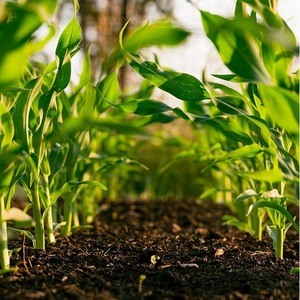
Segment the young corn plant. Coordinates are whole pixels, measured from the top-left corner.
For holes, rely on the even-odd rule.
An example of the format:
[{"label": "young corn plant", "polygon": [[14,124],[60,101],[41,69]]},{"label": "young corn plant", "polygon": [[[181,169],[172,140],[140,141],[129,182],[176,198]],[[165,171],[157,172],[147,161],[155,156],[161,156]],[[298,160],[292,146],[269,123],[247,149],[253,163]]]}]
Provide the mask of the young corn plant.
[{"label": "young corn plant", "polygon": [[50,243],[55,242],[53,218],[52,208],[61,194],[69,192],[72,188],[72,184],[63,185],[56,191],[51,190],[49,179],[51,174],[51,169],[49,161],[49,155],[52,145],[48,138],[51,134],[55,126],[53,122],[57,113],[57,99],[59,95],[68,85],[70,81],[71,71],[71,57],[75,55],[80,49],[79,45],[81,34],[80,26],[76,18],[76,13],[78,9],[78,5],[75,0],[75,15],[60,36],[55,52],[57,60],[45,67],[41,74],[36,74],[36,70],[33,69],[28,81],[25,83],[24,88],[17,97],[13,111],[13,119],[16,135],[16,142],[23,147],[22,155],[23,161],[26,167],[26,172],[22,178],[21,182],[28,195],[32,207],[35,224],[36,248],[41,249],[45,249],[45,235]]},{"label": "young corn plant", "polygon": [[1,6],[0,21],[2,29],[1,40],[2,46],[0,52],[0,65],[1,119],[1,193],[1,244],[0,248],[1,254],[1,266],[4,271],[9,269],[9,252],[7,248],[7,222],[12,222],[22,227],[27,226],[32,226],[33,222],[30,216],[18,209],[10,207],[10,199],[12,198],[16,182],[22,178],[24,174],[24,164],[22,164],[21,154],[24,149],[22,144],[17,145],[14,139],[17,134],[13,116],[18,93],[27,90],[21,82],[18,88],[20,75],[24,75],[24,80],[27,75],[24,71],[27,65],[27,61],[31,54],[42,48],[45,43],[53,36],[53,27],[50,25],[49,34],[42,40],[36,41],[32,38],[35,32],[44,22],[46,22],[56,7],[56,1],[42,1],[30,3],[30,1],[24,2],[10,2],[6,1]]},{"label": "young corn plant", "polygon": [[0,105],[0,179],[1,177],[0,184],[0,259],[1,273],[6,272],[11,270],[10,265],[10,256],[11,252],[8,248],[8,223],[12,223],[20,228],[32,227],[34,223],[31,217],[20,209],[10,206],[10,203],[15,191],[15,185],[22,175],[24,167],[20,161],[20,149],[17,145],[13,143],[13,138],[14,134],[12,118],[4,103],[4,96]]},{"label": "young corn plant", "polygon": [[272,239],[276,257],[283,259],[283,246],[287,230],[293,225],[299,234],[300,233],[299,226],[295,221],[296,216],[293,218],[291,214],[287,211],[286,207],[286,203],[287,197],[279,194],[277,189],[275,189],[261,193],[257,193],[251,189],[244,192],[237,197],[236,202],[244,201],[246,199],[254,197],[258,197],[260,200],[256,201],[255,203],[251,204],[248,211],[248,215],[252,213],[256,210],[262,209],[266,211],[270,220],[270,224],[267,225],[267,229],[268,233]]}]

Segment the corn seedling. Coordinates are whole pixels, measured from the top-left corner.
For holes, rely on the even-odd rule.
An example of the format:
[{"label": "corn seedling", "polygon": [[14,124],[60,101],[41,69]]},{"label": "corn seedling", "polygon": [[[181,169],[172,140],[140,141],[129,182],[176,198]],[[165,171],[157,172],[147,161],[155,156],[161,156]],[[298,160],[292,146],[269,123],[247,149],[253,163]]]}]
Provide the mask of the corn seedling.
[{"label": "corn seedling", "polygon": [[269,234],[273,241],[273,245],[275,252],[276,257],[283,259],[283,245],[285,238],[287,230],[293,225],[299,234],[299,225],[295,222],[295,218],[293,218],[286,208],[286,197],[279,194],[277,189],[273,189],[273,190],[257,194],[254,190],[248,190],[243,193],[237,197],[236,202],[244,201],[246,199],[259,196],[260,200],[250,205],[248,215],[252,213],[256,210],[265,210],[267,213],[271,224],[267,224],[267,230]]}]

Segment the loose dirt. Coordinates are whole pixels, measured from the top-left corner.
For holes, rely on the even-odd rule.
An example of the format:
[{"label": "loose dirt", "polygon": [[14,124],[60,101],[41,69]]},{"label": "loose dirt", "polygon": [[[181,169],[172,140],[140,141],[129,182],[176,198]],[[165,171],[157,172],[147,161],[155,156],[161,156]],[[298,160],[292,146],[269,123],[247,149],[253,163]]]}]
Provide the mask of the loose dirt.
[{"label": "loose dirt", "polygon": [[275,258],[271,240],[266,234],[263,241],[259,241],[247,234],[227,226],[222,226],[222,215],[231,213],[226,206],[216,204],[191,201],[121,201],[103,203],[100,211],[93,223],[93,229],[78,231],[68,238],[58,236],[55,244],[46,246],[46,251],[34,250],[30,240],[10,242],[10,249],[20,247],[20,251],[12,255],[11,264],[18,269],[13,273],[0,275],[0,299],[103,299],[107,300],[118,299],[127,300],[142,299],[155,299],[159,300],[176,299],[214,299],[218,300],[229,299],[298,299],[299,293],[298,275],[289,274],[291,269],[299,265],[299,236],[295,231],[289,230],[284,247],[285,251],[283,260]]}]

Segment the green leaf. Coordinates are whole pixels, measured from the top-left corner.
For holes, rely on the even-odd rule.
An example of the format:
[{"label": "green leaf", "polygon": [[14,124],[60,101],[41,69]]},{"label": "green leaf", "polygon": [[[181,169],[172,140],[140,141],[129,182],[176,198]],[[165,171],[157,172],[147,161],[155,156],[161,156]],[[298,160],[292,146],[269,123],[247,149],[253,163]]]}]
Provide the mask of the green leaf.
[{"label": "green leaf", "polygon": [[262,151],[259,145],[255,144],[250,144],[252,145],[247,145],[239,148],[228,153],[220,157],[211,163],[210,166],[220,162],[241,159],[254,157]]},{"label": "green leaf", "polygon": [[248,82],[249,80],[246,78],[239,76],[235,74],[213,74],[211,75],[217,78],[231,82],[236,83]]},{"label": "green leaf", "polygon": [[277,125],[285,130],[290,133],[299,135],[299,95],[294,92],[281,88],[272,86],[260,85],[259,90],[261,94],[261,98],[270,119],[274,121]]},{"label": "green leaf", "polygon": [[31,174],[33,175],[33,179],[35,182],[39,182],[39,171],[37,165],[38,164],[37,161],[36,155],[33,153],[30,154],[24,153],[23,157],[25,162],[29,169]]},{"label": "green leaf", "polygon": [[79,82],[76,88],[75,87],[76,91],[78,91],[86,85],[91,79],[92,69],[90,55],[90,48],[89,46],[85,53],[82,65],[82,70],[80,75]]},{"label": "green leaf", "polygon": [[81,27],[75,15],[72,20],[70,22],[66,27],[60,36],[58,42],[56,49],[56,54],[59,58],[59,65],[63,64],[67,53],[70,53],[78,46],[81,39]]},{"label": "green leaf", "polygon": [[290,270],[290,274],[297,275],[299,275],[300,273],[300,267],[295,267]]},{"label": "green leaf", "polygon": [[254,116],[246,116],[249,121],[257,127],[257,132],[256,132],[261,143],[263,145],[267,147],[271,147],[276,148],[276,147],[272,139],[271,131],[267,123],[264,119]]},{"label": "green leaf", "polygon": [[162,114],[155,114],[148,116],[143,116],[142,118],[133,120],[132,119],[131,124],[137,127],[140,127],[148,125],[154,123],[162,123],[164,124],[169,123],[175,120],[177,117],[160,113]]},{"label": "green leaf", "polygon": [[194,122],[209,125],[216,129],[219,133],[220,132],[226,137],[236,142],[240,142],[244,144],[251,144],[254,142],[253,141],[250,135],[246,132],[244,128],[242,128],[238,121],[232,118],[226,117],[215,117],[213,118],[209,116],[205,115],[203,115],[203,116],[195,118]]},{"label": "green leaf", "polygon": [[32,104],[35,99],[41,91],[42,82],[42,78],[35,78],[27,83],[25,86],[26,90],[22,91],[19,95],[16,101],[14,111],[12,116],[15,129],[15,134],[16,134],[15,138],[18,143],[24,147],[26,147],[28,152],[31,145],[30,139],[29,120],[29,115]]},{"label": "green leaf", "polygon": [[268,84],[271,83],[270,77],[261,61],[259,45],[256,40],[264,29],[263,25],[257,24],[253,19],[243,19],[239,18],[231,20],[215,15],[213,15],[207,12],[201,11],[203,25],[207,36],[213,43],[226,66],[237,75],[249,81],[260,82]]},{"label": "green leaf", "polygon": [[36,240],[34,236],[30,231],[26,230],[19,229],[11,227],[8,228],[10,229],[8,230],[15,231],[26,236],[32,241],[33,245],[34,249],[35,248]]},{"label": "green leaf", "polygon": [[56,92],[59,92],[65,89],[68,85],[70,81],[71,77],[71,62],[72,61],[68,60],[60,67],[56,77],[56,79],[53,87]]},{"label": "green leaf", "polygon": [[134,31],[126,36],[123,42],[123,46],[127,51],[131,52],[135,52],[139,49],[146,47],[153,46],[174,46],[180,43],[186,39],[190,34],[188,31],[167,20],[159,20],[154,23],[146,25]]},{"label": "green leaf", "polygon": [[3,147],[9,144],[10,144],[13,139],[14,135],[14,126],[11,115],[5,106],[1,101],[0,103],[0,152],[2,152]]},{"label": "green leaf", "polygon": [[107,108],[111,106],[111,103],[115,103],[118,101],[119,97],[120,89],[118,79],[118,75],[116,72],[112,72],[99,82],[96,87],[98,89],[100,97],[101,102],[98,103],[98,111],[101,112],[105,111]]},{"label": "green leaf", "polygon": [[149,99],[146,99],[142,100],[134,100],[123,103],[117,106],[123,110],[128,113],[132,113],[140,115],[149,115],[161,113],[172,110],[172,108],[166,104],[162,102],[154,100]]},{"label": "green leaf", "polygon": [[116,121],[109,119],[111,118],[106,118],[95,120],[89,118],[89,119],[72,118],[66,121],[65,121],[62,127],[62,134],[69,136],[75,133],[85,131],[91,128],[98,128],[102,130],[118,132],[118,133],[138,135],[146,135],[145,131],[141,128],[136,126],[133,121],[128,122]]},{"label": "green leaf", "polygon": [[93,113],[95,108],[95,104],[97,96],[97,91],[95,87],[91,84],[87,84],[84,89],[84,92],[83,101],[80,107],[79,112],[79,117],[83,119],[93,118]]},{"label": "green leaf", "polygon": [[227,215],[226,215],[221,219],[223,219],[223,223],[222,224],[233,226],[234,226],[240,230],[243,231],[247,232],[252,235],[254,234],[254,232],[249,224],[245,222],[241,221],[237,218],[233,216]]},{"label": "green leaf", "polygon": [[71,192],[77,184],[77,182],[66,182],[62,187],[51,194],[51,205],[54,205],[59,197],[64,194]]},{"label": "green leaf", "polygon": [[295,221],[291,214],[282,206],[274,202],[261,200],[250,205],[247,215],[248,215],[254,210],[258,208],[270,208],[276,210],[286,217],[289,222],[291,222],[297,231],[299,233],[300,233],[299,226]]},{"label": "green leaf", "polygon": [[177,72],[164,70],[160,68],[157,64],[153,62],[147,61],[140,63],[136,60],[133,59],[130,63],[131,67],[138,73],[142,76],[147,79],[151,82],[157,87],[163,90],[184,101],[199,101],[210,98],[210,96],[206,90],[203,84],[197,79],[191,75]]},{"label": "green leaf", "polygon": [[219,110],[227,114],[240,115],[244,115],[247,113],[245,107],[244,101],[239,97],[228,96],[224,96],[222,97],[216,97],[215,100],[216,105]]},{"label": "green leaf", "polygon": [[5,20],[1,20],[0,27],[0,41],[1,45],[0,50],[0,90],[7,89],[12,83],[16,82],[22,73],[27,62],[28,58],[31,53],[28,49],[31,48],[27,46],[34,32],[41,26],[44,21],[48,20],[56,5],[56,1],[24,1],[21,3],[17,3],[10,1],[6,1],[2,6],[2,10],[7,9],[7,13],[15,17]]},{"label": "green leaf", "polygon": [[[104,70],[110,70],[116,66],[122,65],[125,61],[124,56],[131,52],[135,52],[143,48],[154,46],[174,46],[184,41],[190,34],[188,31],[175,24],[176,23],[166,20],[159,20],[151,24],[148,23],[141,27],[130,31],[128,29],[129,22],[124,26],[120,33],[119,42],[120,40],[120,45],[108,58],[103,64]],[[125,33],[125,28],[127,32]]]},{"label": "green leaf", "polygon": [[238,175],[242,177],[249,178],[260,181],[265,182],[274,183],[279,182],[283,180],[283,176],[281,170],[279,169],[274,169],[270,170],[259,171],[247,172],[239,172],[239,174]]}]

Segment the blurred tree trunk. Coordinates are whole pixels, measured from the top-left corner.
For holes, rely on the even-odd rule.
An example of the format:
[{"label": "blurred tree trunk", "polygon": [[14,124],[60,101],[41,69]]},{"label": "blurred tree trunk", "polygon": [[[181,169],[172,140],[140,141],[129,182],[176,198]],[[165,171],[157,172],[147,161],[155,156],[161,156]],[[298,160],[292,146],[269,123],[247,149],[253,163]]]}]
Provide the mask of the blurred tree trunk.
[{"label": "blurred tree trunk", "polygon": [[[93,77],[97,74],[101,73],[101,65],[105,57],[108,56],[118,42],[119,33],[122,28],[129,19],[131,20],[128,28],[141,25],[147,17],[148,9],[151,5],[152,11],[154,6],[158,15],[162,17],[172,14],[172,1],[162,0],[78,0],[80,7],[78,18],[82,28],[82,41],[84,48],[91,47],[91,54]],[[60,18],[64,18],[64,5],[69,5],[74,1],[68,0],[62,2]],[[120,71],[120,82],[121,84],[125,82],[126,75],[126,68]]]}]

